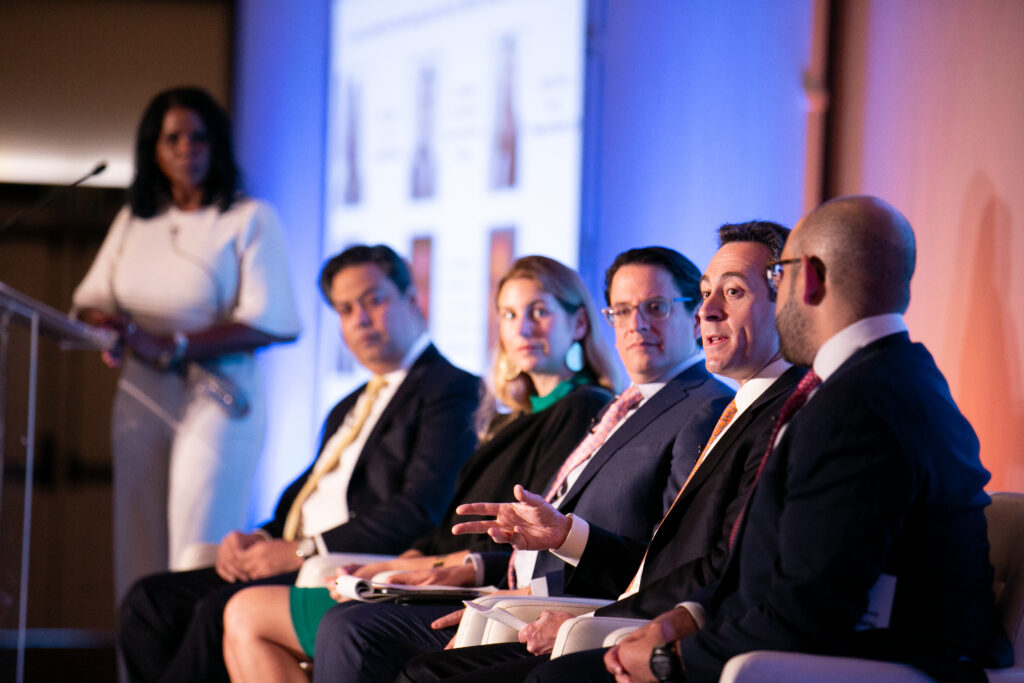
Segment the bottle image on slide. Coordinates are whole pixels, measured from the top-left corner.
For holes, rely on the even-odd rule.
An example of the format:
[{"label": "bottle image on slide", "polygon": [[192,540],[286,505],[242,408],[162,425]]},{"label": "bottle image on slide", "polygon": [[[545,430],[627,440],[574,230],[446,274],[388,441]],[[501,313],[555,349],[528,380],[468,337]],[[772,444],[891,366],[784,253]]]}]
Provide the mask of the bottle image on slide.
[{"label": "bottle image on slide", "polygon": [[362,196],[362,184],[361,171],[359,166],[360,94],[360,87],[350,79],[347,84],[346,119],[344,151],[345,178],[343,196],[344,203],[348,205],[358,204]]},{"label": "bottle image on slide", "polygon": [[496,100],[496,114],[492,148],[490,186],[495,189],[511,188],[517,185],[518,147],[518,130],[516,118],[514,95],[516,42],[513,36],[507,35],[502,38],[499,47]]},{"label": "bottle image on slide", "polygon": [[431,67],[421,67],[417,81],[416,122],[416,139],[411,168],[410,197],[415,200],[432,198],[436,195],[437,173],[437,165],[433,142],[435,105],[435,70]]}]

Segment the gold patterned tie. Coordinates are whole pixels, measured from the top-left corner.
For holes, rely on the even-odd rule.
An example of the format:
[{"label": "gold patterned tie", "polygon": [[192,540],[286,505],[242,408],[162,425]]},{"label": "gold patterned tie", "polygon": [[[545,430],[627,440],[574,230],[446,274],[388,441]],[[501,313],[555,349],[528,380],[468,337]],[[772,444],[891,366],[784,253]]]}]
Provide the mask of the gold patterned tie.
[{"label": "gold patterned tie", "polygon": [[[697,471],[706,458],[717,438],[730,423],[737,413],[737,407],[734,399],[727,406],[718,420],[708,441],[695,464],[671,505],[655,529],[655,534],[668,516]],[[642,572],[650,546],[649,542],[637,571],[626,590],[626,594],[634,593],[638,589]]]},{"label": "gold patterned tie", "polygon": [[294,540],[300,524],[302,506],[316,488],[321,478],[336,467],[344,450],[356,440],[367,420],[378,395],[387,382],[383,376],[375,375],[368,383],[354,410],[354,418],[334,450],[324,458],[321,467],[315,466],[290,507],[286,520],[282,537],[287,541]]}]

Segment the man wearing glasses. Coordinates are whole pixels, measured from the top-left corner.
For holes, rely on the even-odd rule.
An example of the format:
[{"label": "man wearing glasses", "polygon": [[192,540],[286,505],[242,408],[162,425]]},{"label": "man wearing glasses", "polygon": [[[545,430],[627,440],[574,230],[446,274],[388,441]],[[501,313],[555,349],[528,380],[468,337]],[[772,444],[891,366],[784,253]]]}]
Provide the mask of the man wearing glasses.
[{"label": "man wearing glasses", "polygon": [[[511,577],[519,591],[561,590],[565,559],[578,558],[586,543],[586,522],[645,544],[687,478],[733,392],[706,371],[698,342],[699,330],[696,316],[700,299],[700,271],[680,253],[663,247],[648,247],[620,253],[606,274],[606,317],[615,328],[616,348],[633,384],[612,403],[589,435],[575,450],[547,490],[549,504],[578,522],[556,554],[530,551],[516,553],[510,564],[508,553],[493,553],[471,559],[478,568],[476,584],[499,584],[512,564]],[[439,650],[452,638],[459,616],[442,616],[459,605],[438,612],[438,605],[397,607],[379,604],[343,603],[330,609],[319,626],[315,652],[314,681],[367,680],[393,681],[407,660],[418,654]],[[603,597],[614,598],[626,585],[611,587]],[[516,488],[516,497],[543,497]]]},{"label": "man wearing glasses", "polygon": [[[648,543],[636,543],[593,527],[584,553],[573,569],[567,571],[566,592],[582,595],[599,594],[601,586],[629,584],[616,601],[597,610],[594,616],[652,619],[673,608],[692,594],[718,580],[728,555],[728,539],[765,452],[779,411],[805,371],[781,359],[775,324],[775,294],[765,268],[781,255],[789,230],[766,220],[722,225],[718,232],[720,247],[701,278],[700,324],[707,370],[736,381],[741,387],[723,414],[684,488]],[[520,681],[534,669],[558,663],[563,679],[584,680],[605,675],[604,650],[577,653],[554,660],[537,656],[550,653],[561,624],[574,615],[552,608],[519,632],[519,642],[455,650],[418,658],[406,667],[403,680],[425,683],[472,671],[479,679],[493,682]],[[557,511],[530,510],[523,505],[519,516],[507,504],[498,509],[499,528],[529,528],[534,524],[556,527],[563,523]],[[652,647],[669,639],[660,618],[635,631],[630,639],[652,639]],[[479,532],[495,522],[459,525]]]},{"label": "man wearing glasses", "polygon": [[984,509],[990,499],[983,489],[990,476],[979,461],[979,443],[972,428],[956,406],[944,377],[925,347],[910,340],[903,315],[909,304],[916,252],[913,230],[903,214],[879,198],[858,196],[830,200],[801,220],[787,241],[782,258],[766,270],[778,294],[777,321],[783,357],[811,368],[783,410],[746,509],[730,534],[732,551],[721,581],[678,612],[677,627],[661,648],[639,641],[621,645],[606,660],[609,681],[655,681],[651,663],[668,663],[657,680],[717,681],[729,659],[746,654],[742,665],[751,681],[765,675],[763,651],[787,651],[857,659],[771,658],[771,680],[874,680],[884,675],[858,659],[904,661],[938,681],[986,680],[982,667],[1008,666],[1013,655],[995,619]]}]

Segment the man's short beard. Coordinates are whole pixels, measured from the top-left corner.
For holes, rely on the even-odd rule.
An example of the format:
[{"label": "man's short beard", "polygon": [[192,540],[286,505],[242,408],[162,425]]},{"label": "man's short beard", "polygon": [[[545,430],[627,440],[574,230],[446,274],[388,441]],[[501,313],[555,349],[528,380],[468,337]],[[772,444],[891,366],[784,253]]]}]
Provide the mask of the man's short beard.
[{"label": "man's short beard", "polygon": [[797,305],[795,296],[789,296],[785,304],[777,309],[776,320],[779,336],[781,353],[784,358],[795,365],[811,367],[814,359],[815,351],[812,347],[810,326],[806,317]]}]

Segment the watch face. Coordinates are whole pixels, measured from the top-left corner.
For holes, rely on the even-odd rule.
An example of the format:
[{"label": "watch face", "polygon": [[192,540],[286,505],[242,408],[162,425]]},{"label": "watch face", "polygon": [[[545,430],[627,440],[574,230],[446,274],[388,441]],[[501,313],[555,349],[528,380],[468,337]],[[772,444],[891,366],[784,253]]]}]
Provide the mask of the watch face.
[{"label": "watch face", "polygon": [[650,665],[652,672],[659,681],[665,681],[673,674],[673,663],[670,654],[662,651],[656,651],[652,654]]},{"label": "watch face", "polygon": [[674,652],[670,650],[668,645],[662,645],[655,648],[652,652],[649,664],[652,672],[658,681],[670,681],[683,680],[681,675],[682,671],[681,666]]}]

